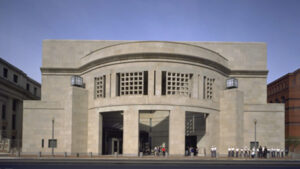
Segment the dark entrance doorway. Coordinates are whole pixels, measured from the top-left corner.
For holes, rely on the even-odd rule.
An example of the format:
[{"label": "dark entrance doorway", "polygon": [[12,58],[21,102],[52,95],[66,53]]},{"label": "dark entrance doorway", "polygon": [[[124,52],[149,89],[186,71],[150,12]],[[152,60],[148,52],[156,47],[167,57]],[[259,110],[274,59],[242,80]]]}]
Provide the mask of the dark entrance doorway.
[{"label": "dark entrance doorway", "polygon": [[122,149],[123,149],[122,145],[123,141],[123,113],[121,112],[104,112],[106,113],[101,113],[103,120],[103,126],[102,145],[102,154],[105,155],[110,155],[115,153],[116,151],[118,154],[122,154]]},{"label": "dark entrance doorway", "polygon": [[185,145],[186,155],[190,155],[191,147],[197,155],[197,152],[194,150],[201,148],[201,141],[205,134],[206,128],[206,119],[207,115],[203,113],[197,112],[186,112],[185,127],[185,133],[186,137],[185,138]]},{"label": "dark entrance doorway", "polygon": [[186,148],[190,148],[191,147],[196,148],[197,144],[197,136],[186,136],[185,140],[186,140],[185,148],[186,146]]},{"label": "dark entrance doorway", "polygon": [[144,153],[146,155],[152,154],[154,152],[154,148],[158,147],[162,148],[163,147],[168,151],[169,129],[169,111],[161,110],[140,110],[139,113],[139,151]]}]

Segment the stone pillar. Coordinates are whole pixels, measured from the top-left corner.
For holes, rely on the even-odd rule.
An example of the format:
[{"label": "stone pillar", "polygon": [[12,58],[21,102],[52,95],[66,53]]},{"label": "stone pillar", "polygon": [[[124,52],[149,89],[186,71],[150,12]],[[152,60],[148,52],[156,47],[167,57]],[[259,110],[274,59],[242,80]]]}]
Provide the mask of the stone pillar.
[{"label": "stone pillar", "polygon": [[106,82],[105,86],[106,90],[105,88],[105,96],[106,98],[110,98],[111,96],[111,73],[110,75],[109,73],[105,75],[106,79],[105,77],[105,84]]},{"label": "stone pillar", "polygon": [[172,155],[179,155],[183,156],[185,152],[185,111],[181,109],[178,107],[177,109],[171,110],[170,115],[169,135],[169,154]]},{"label": "stone pillar", "polygon": [[5,121],[7,122],[6,129],[7,138],[11,138],[12,136],[12,122],[13,108],[12,110],[13,104],[13,98],[9,97],[8,97],[7,101],[6,110],[6,116]]},{"label": "stone pillar", "polygon": [[148,70],[148,77],[149,75],[148,82],[148,96],[153,96],[155,91],[154,90],[154,85],[155,87],[154,81],[155,83],[154,77],[155,79],[154,73],[155,71],[154,70],[150,70],[149,72]]},{"label": "stone pillar", "polygon": [[192,98],[198,99],[196,98],[198,98],[198,94],[200,93],[198,93],[199,85],[199,79],[198,74],[193,74],[192,81]]},{"label": "stone pillar", "polygon": [[243,126],[244,111],[243,109],[244,105],[243,100],[244,96],[242,92],[237,89],[228,89],[230,90],[225,90],[221,93],[220,102],[220,147],[219,149],[221,154],[226,154],[228,146],[232,146],[240,148],[244,146],[243,135],[244,135]]},{"label": "stone pillar", "polygon": [[111,96],[109,97],[115,97],[116,95],[116,74],[117,73],[113,72],[111,74],[111,84],[110,82]]},{"label": "stone pillar", "polygon": [[92,152],[92,154],[102,154],[102,137],[103,123],[103,119],[101,113],[96,110],[93,109],[88,111],[88,139],[87,152]]},{"label": "stone pillar", "polygon": [[129,109],[124,111],[123,118],[123,154],[129,156],[138,156],[139,146],[139,112],[137,109],[129,108]]},{"label": "stone pillar", "polygon": [[162,75],[162,71],[160,70],[156,70],[158,71],[154,71],[156,72],[155,87],[156,91],[155,89],[155,95],[160,96],[161,94],[161,85]]},{"label": "stone pillar", "polygon": [[203,76],[202,75],[198,75],[198,97],[199,99],[203,99],[203,85],[204,81],[203,80]]},{"label": "stone pillar", "polygon": [[16,142],[17,146],[16,144],[18,150],[20,150],[22,142],[22,129],[23,113],[23,101],[19,100],[18,99],[18,104],[16,116],[16,128],[17,132],[16,139],[17,139]]}]

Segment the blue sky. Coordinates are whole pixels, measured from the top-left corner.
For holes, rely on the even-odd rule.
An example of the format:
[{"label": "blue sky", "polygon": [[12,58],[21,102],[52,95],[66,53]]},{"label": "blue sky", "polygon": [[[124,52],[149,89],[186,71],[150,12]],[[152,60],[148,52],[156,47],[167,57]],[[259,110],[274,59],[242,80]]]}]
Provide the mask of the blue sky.
[{"label": "blue sky", "polygon": [[42,40],[47,39],[128,40],[152,40],[175,41],[227,41],[250,42],[266,42],[268,46],[268,66],[269,72],[268,83],[287,73],[292,72],[300,67],[300,0],[0,0],[0,56],[22,70],[35,80],[41,83],[41,75],[40,71],[42,54]]}]

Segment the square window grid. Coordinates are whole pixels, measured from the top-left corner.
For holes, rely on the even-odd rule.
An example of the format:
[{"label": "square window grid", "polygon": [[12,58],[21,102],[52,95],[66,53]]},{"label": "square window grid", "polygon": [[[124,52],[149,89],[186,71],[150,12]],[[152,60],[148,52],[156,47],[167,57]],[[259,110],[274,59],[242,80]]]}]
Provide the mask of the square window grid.
[{"label": "square window grid", "polygon": [[105,75],[102,76],[96,77],[95,78],[95,97],[98,98],[104,98],[105,96]]},{"label": "square window grid", "polygon": [[144,73],[142,72],[127,72],[125,73],[120,73],[120,95],[143,95],[144,87]]},{"label": "square window grid", "polygon": [[167,72],[166,83],[166,91],[167,95],[177,95],[190,96],[191,94],[191,75],[189,74],[181,73]]},{"label": "square window grid", "polygon": [[206,99],[207,99],[211,100],[213,97],[213,84],[215,80],[216,79],[210,78],[206,78],[205,80],[206,90],[205,88],[206,92],[205,90],[206,94]]}]

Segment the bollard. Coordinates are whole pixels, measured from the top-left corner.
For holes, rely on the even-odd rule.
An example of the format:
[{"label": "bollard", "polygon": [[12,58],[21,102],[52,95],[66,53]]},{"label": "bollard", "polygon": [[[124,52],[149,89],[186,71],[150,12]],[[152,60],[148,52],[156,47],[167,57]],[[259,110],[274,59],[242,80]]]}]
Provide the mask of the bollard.
[{"label": "bollard", "polygon": [[114,152],[114,155],[117,159],[118,156],[118,152]]},{"label": "bollard", "polygon": [[17,153],[17,157],[20,157],[21,152],[19,150]]},{"label": "bollard", "polygon": [[38,157],[41,157],[42,156],[42,152],[38,152]]},{"label": "bollard", "polygon": [[140,152],[139,155],[141,157],[143,157],[143,152]]},{"label": "bollard", "polygon": [[76,153],[76,157],[79,157],[79,153]]},{"label": "bollard", "polygon": [[165,156],[167,159],[168,155],[168,152],[165,152]]},{"label": "bollard", "polygon": [[91,159],[93,156],[92,152],[91,151],[90,154],[89,152]]},{"label": "bollard", "polygon": [[194,155],[194,152],[189,153],[192,155],[190,155],[193,159]]},{"label": "bollard", "polygon": [[64,152],[64,157],[67,157],[67,152]]}]

